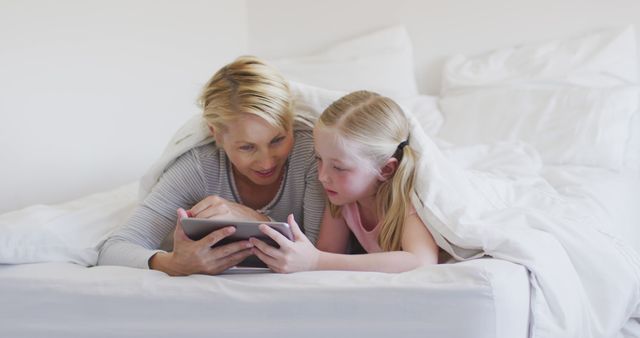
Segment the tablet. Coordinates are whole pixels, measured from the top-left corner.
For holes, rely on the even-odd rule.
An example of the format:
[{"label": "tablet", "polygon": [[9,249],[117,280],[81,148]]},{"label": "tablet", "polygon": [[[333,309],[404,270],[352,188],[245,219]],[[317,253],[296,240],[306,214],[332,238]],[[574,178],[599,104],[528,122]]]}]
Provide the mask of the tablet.
[{"label": "tablet", "polygon": [[[211,247],[215,247],[242,240],[247,240],[252,237],[259,239],[268,244],[275,247],[279,247],[279,245],[269,237],[261,232],[258,227],[261,224],[265,224],[277,231],[288,239],[293,241],[293,236],[289,224],[282,222],[267,222],[247,221],[225,220],[217,220],[194,218],[182,218],[181,223],[185,233],[190,239],[195,240],[201,239],[214,231],[230,226],[234,226],[237,230]],[[267,268],[266,265],[255,256],[250,256],[237,265],[240,267],[246,267]]]}]

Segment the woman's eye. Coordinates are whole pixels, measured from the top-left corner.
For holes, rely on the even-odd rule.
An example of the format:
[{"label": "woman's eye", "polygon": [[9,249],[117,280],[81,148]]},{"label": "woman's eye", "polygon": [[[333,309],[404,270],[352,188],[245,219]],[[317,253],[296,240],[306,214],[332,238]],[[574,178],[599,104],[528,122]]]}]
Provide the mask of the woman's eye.
[{"label": "woman's eye", "polygon": [[343,171],[347,169],[345,169],[340,167],[334,166],[333,168],[338,171]]},{"label": "woman's eye", "polygon": [[239,149],[243,151],[250,151],[254,149],[255,148],[251,145],[242,145],[244,146],[240,146]]}]

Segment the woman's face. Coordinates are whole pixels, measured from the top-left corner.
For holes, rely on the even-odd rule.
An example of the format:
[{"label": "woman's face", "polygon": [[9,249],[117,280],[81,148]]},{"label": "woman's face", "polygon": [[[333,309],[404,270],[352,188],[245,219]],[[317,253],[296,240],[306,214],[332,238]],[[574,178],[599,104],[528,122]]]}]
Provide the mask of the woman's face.
[{"label": "woman's face", "polygon": [[241,175],[240,179],[246,179],[257,185],[265,186],[277,183],[283,173],[283,169],[294,142],[292,127],[288,131],[272,126],[263,119],[255,115],[245,114],[244,116],[226,125],[226,131],[213,131],[217,143],[222,146],[237,172]]}]

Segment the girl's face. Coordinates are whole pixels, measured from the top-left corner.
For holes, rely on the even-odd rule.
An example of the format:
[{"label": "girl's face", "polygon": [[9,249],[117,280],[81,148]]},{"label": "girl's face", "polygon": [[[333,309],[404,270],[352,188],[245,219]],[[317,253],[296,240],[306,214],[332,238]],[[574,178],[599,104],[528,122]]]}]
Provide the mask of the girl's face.
[{"label": "girl's face", "polygon": [[288,132],[280,128],[274,127],[261,118],[251,114],[247,114],[241,118],[227,124],[226,130],[221,132],[212,130],[218,144],[222,146],[237,172],[244,178],[257,185],[270,185],[278,182],[289,154],[294,144],[292,129],[290,127]]},{"label": "girl's face", "polygon": [[315,150],[317,155],[318,177],[326,191],[327,196],[334,205],[343,205],[374,196],[380,181],[380,177],[372,162],[359,156],[356,144],[338,135],[333,128],[318,128],[314,128],[314,138]]}]

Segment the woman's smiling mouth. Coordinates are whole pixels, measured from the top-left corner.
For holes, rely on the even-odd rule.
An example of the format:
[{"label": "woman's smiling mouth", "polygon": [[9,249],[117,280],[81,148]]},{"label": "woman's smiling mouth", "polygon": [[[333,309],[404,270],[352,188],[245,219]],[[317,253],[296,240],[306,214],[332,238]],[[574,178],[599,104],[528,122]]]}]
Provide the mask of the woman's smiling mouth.
[{"label": "woman's smiling mouth", "polygon": [[277,166],[274,166],[273,168],[266,170],[259,170],[261,171],[254,170],[255,173],[259,176],[264,178],[272,176],[275,173]]}]

